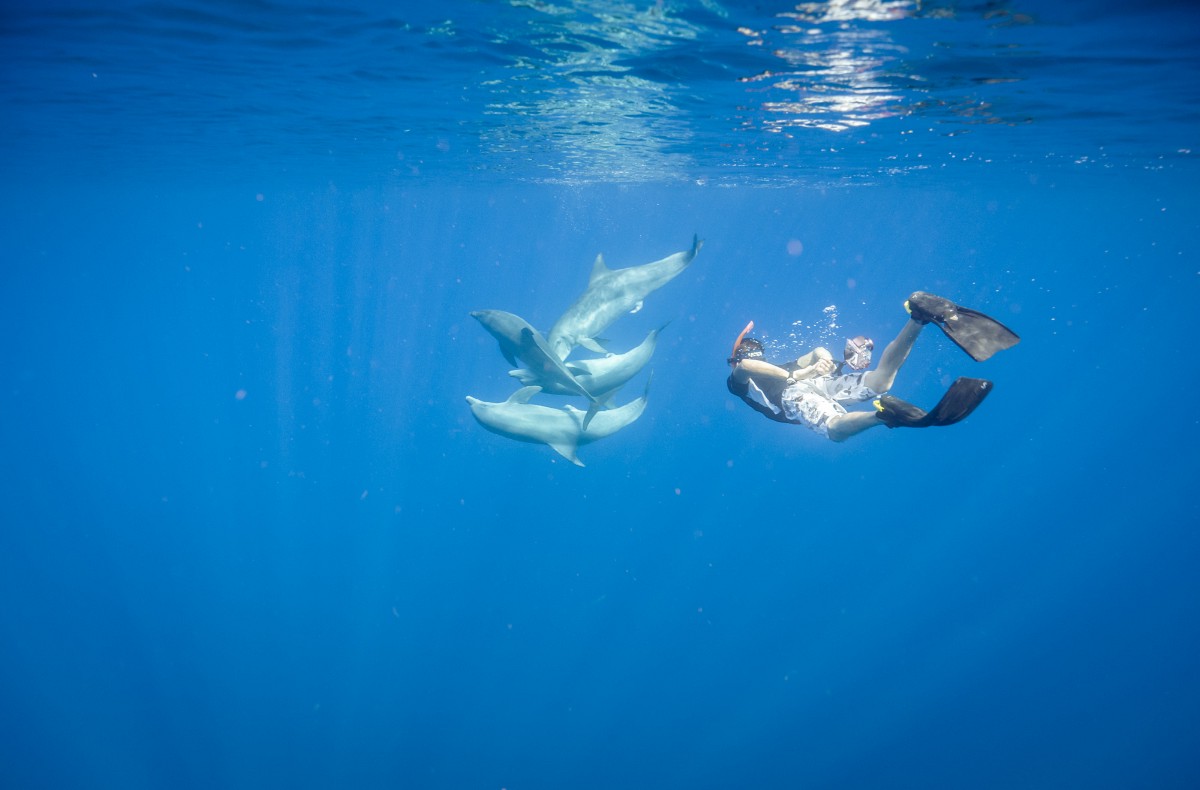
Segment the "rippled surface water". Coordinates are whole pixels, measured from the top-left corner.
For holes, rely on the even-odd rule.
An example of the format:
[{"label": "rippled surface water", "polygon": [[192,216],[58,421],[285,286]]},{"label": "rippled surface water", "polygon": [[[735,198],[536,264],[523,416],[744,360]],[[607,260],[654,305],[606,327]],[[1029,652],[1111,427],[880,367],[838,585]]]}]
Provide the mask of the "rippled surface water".
[{"label": "rippled surface water", "polygon": [[731,184],[869,183],[908,173],[992,174],[1010,168],[1159,168],[1191,160],[1200,81],[1196,12],[1185,4],[929,2],[858,0],[788,4],[698,2],[513,2],[504,3],[300,5],[269,3],[116,3],[103,6],[57,2],[3,11],[4,84],[11,119],[2,137],[71,169],[110,171],[145,161],[174,172],[201,161],[244,172],[325,169],[399,180],[445,174],[461,179],[493,176],[569,183],[691,181]]}]

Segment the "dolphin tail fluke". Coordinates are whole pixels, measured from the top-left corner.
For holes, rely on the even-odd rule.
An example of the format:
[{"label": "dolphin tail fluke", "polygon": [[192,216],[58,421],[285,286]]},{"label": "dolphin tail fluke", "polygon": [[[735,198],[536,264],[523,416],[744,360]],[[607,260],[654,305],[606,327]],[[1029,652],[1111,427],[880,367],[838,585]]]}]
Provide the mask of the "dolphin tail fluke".
[{"label": "dolphin tail fluke", "polygon": [[698,237],[698,234],[694,234],[693,243],[689,256],[689,263],[698,253],[703,244],[703,240]]}]

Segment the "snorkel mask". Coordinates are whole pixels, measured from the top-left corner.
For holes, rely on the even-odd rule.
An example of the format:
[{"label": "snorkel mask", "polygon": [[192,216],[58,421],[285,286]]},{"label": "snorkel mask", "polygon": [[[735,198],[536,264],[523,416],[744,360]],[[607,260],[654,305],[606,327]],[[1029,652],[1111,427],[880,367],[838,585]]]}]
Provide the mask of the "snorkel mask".
[{"label": "snorkel mask", "polygon": [[744,359],[763,357],[763,350],[760,342],[753,338],[746,338],[747,333],[753,329],[755,323],[751,320],[739,334],[733,345],[731,355],[727,360],[728,365],[735,366]]},{"label": "snorkel mask", "polygon": [[871,364],[873,345],[873,341],[869,338],[858,336],[851,339],[847,339],[844,350],[845,365],[856,371],[864,370]]}]

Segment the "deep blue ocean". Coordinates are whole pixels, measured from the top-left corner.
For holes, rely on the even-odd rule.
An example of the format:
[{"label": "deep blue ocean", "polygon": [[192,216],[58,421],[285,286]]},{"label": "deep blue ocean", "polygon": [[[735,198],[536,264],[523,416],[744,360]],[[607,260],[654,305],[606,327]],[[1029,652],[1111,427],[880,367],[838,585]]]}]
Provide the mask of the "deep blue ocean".
[{"label": "deep blue ocean", "polygon": [[[1102,0],[756,2],[732,0],[360,2],[10,0],[0,8],[0,331],[0,786],[17,789],[308,788],[540,790],[610,788],[1018,790],[1200,788],[1200,533],[1196,321],[1200,314],[1200,5]],[[749,319],[777,357],[864,333],[885,344],[907,321],[902,302],[922,289],[998,317],[1021,335],[1021,344],[979,364],[928,327],[892,391],[928,408],[958,375],[992,379],[995,392],[965,423],[926,430],[872,430],[841,445],[757,415],[725,390],[730,344]],[[510,310],[544,332],[584,289],[598,253],[612,269],[643,264],[689,248],[696,234],[704,244],[694,263],[604,334],[622,352],[665,324],[651,363],[615,397],[619,405],[649,391],[645,414],[621,432],[581,448],[579,469],[545,445],[516,442],[482,429],[464,400],[505,401],[520,385],[471,310]],[[540,395],[543,406],[580,405],[580,398]]]}]

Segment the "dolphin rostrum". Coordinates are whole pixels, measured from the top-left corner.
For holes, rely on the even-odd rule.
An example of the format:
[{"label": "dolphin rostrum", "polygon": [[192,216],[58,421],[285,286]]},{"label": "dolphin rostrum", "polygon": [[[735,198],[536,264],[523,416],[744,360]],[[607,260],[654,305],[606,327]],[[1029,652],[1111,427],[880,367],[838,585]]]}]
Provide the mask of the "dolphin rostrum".
[{"label": "dolphin rostrum", "polygon": [[614,270],[608,269],[600,255],[595,261],[587,289],[562,315],[550,330],[547,341],[559,359],[565,359],[575,345],[580,345],[599,353],[605,352],[596,341],[596,336],[623,314],[640,310],[644,297],[675,277],[689,265],[700,249],[702,242],[695,236],[690,251],[676,253],[658,261],[643,265]]},{"label": "dolphin rostrum", "polygon": [[581,395],[593,403],[585,419],[584,429],[588,426],[598,407],[597,398],[578,382],[559,357],[553,353],[543,336],[524,320],[514,314],[498,310],[484,310],[470,312],[498,342],[502,353],[510,365],[515,365],[518,358],[538,377],[565,393]]},{"label": "dolphin rostrum", "polygon": [[635,421],[644,411],[647,394],[617,408],[598,412],[587,430],[583,429],[584,412],[571,406],[560,409],[530,404],[529,399],[541,390],[537,386],[523,387],[501,403],[484,402],[468,395],[466,399],[476,420],[487,430],[518,441],[546,444],[576,465],[583,466],[577,455],[577,447],[611,435]]},{"label": "dolphin rostrum", "polygon": [[[603,358],[571,361],[565,364],[577,382],[602,401],[622,386],[645,366],[653,354],[661,328],[651,331],[640,345],[622,354],[611,354]],[[574,394],[570,391],[548,377],[542,376],[532,370],[516,369],[508,373],[525,385],[540,386],[544,392],[555,394]]]}]

